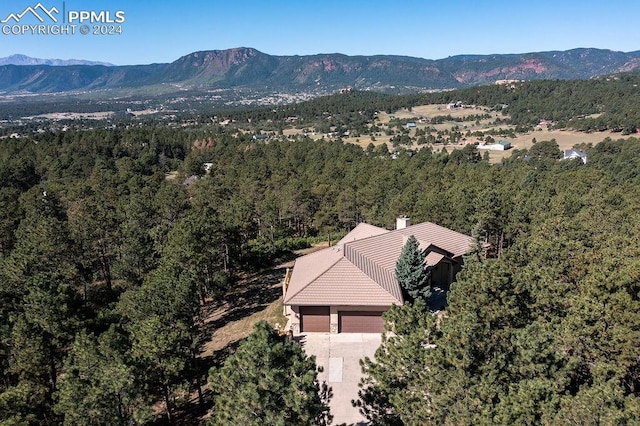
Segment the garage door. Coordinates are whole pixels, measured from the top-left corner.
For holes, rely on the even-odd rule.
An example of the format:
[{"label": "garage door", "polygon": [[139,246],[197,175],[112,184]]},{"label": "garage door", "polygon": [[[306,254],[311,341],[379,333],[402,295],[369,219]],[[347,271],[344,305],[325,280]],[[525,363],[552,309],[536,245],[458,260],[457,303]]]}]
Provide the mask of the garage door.
[{"label": "garage door", "polygon": [[382,317],[382,312],[376,311],[369,312],[363,311],[339,311],[339,328],[340,332],[363,333],[382,333],[384,324]]},{"label": "garage door", "polygon": [[301,329],[302,332],[330,332],[330,311],[328,306],[321,307],[306,306],[300,307]]}]

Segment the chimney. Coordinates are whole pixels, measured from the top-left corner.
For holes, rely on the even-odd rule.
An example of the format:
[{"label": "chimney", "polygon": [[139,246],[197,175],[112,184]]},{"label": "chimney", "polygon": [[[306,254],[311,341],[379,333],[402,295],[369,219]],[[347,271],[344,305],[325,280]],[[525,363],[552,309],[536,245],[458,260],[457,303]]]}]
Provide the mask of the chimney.
[{"label": "chimney", "polygon": [[404,215],[399,217],[396,220],[396,229],[402,229],[406,228],[411,225],[410,218]]}]

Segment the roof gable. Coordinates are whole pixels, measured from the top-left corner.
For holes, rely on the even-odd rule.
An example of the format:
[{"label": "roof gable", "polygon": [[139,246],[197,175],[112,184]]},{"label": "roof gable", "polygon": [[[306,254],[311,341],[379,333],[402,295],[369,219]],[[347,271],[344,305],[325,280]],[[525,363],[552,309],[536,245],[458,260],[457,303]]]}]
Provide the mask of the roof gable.
[{"label": "roof gable", "polygon": [[296,260],[291,276],[287,290],[285,299],[285,303],[288,303],[288,300],[303,290],[308,285],[338,262],[342,257],[342,252],[335,247],[332,247],[313,253],[301,257]]},{"label": "roof gable", "polygon": [[429,253],[428,253],[425,258],[425,263],[426,265],[431,267],[437,265],[441,260],[445,258],[445,254],[444,256],[443,254],[433,251]]},{"label": "roof gable", "polygon": [[435,245],[436,244],[427,244],[421,243],[423,244],[419,244],[419,249],[423,251],[425,254],[429,254],[433,252],[441,254],[447,257],[455,257],[452,253]]},{"label": "roof gable", "polygon": [[564,153],[565,156],[571,156],[573,155],[582,157],[587,155],[587,152],[577,149],[574,148],[574,149],[565,150]]},{"label": "roof gable", "polygon": [[452,257],[459,257],[467,253],[473,245],[473,238],[464,234],[452,230],[429,222],[425,222],[402,229],[391,232],[397,232],[407,236],[414,235],[418,241],[428,246],[433,245],[446,251],[452,254]]},{"label": "roof gable", "polygon": [[348,242],[350,242],[379,235],[390,232],[388,230],[365,223],[359,223],[355,228],[341,239],[336,245],[341,246]]}]

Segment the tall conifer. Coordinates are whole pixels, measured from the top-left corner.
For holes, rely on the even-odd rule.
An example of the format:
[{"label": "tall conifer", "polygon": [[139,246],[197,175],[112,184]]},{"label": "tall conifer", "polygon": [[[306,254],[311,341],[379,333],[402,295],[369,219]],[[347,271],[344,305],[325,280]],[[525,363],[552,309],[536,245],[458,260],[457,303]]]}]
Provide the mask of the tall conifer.
[{"label": "tall conifer", "polygon": [[426,304],[431,296],[430,283],[430,272],[425,266],[425,254],[419,249],[419,245],[415,236],[411,235],[408,239],[396,264],[395,275],[406,296],[413,300],[422,299]]}]

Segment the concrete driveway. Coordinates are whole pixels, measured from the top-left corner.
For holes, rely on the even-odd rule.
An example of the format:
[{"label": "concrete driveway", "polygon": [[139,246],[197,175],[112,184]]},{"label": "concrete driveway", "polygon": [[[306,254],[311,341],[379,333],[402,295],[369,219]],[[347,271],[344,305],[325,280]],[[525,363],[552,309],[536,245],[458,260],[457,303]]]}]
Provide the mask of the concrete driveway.
[{"label": "concrete driveway", "polygon": [[318,333],[302,333],[296,337],[307,354],[316,356],[316,363],[325,370],[319,374],[319,382],[325,381],[332,388],[333,394],[330,405],[334,425],[339,425],[344,423],[348,425],[369,425],[365,418],[359,413],[358,409],[352,406],[351,400],[358,398],[358,384],[362,375],[359,361],[365,357],[373,358],[376,350],[381,342],[381,335],[374,333],[346,333],[340,334]]}]

